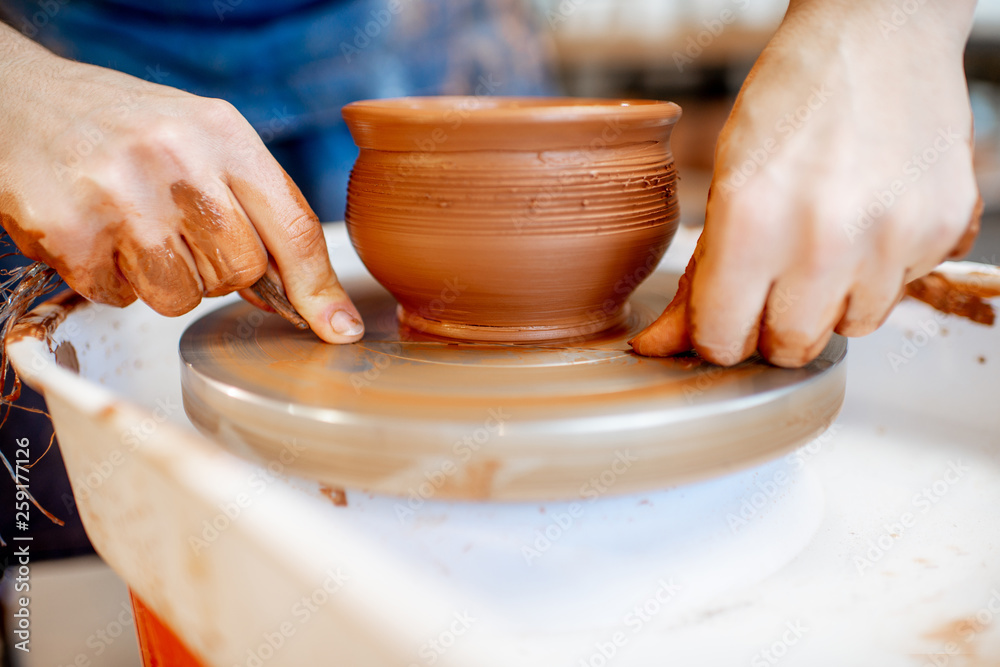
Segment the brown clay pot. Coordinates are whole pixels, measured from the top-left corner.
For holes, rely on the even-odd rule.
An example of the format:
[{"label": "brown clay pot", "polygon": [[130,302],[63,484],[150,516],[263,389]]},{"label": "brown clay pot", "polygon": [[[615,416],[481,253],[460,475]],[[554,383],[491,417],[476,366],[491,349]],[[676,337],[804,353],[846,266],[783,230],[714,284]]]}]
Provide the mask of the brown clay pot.
[{"label": "brown clay pot", "polygon": [[616,325],[626,317],[628,295],[654,270],[677,228],[676,175],[668,138],[682,110],[670,102],[561,98],[433,97],[354,102],[342,110],[360,153],[350,178],[346,219],[351,240],[370,273],[398,299],[400,320],[422,332],[459,339],[510,342],[554,339],[591,334]]}]

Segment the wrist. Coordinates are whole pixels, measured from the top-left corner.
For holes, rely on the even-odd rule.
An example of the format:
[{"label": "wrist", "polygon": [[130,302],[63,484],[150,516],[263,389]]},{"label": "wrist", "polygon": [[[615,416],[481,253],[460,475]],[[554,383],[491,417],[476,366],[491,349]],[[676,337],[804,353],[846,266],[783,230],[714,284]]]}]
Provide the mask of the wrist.
[{"label": "wrist", "polygon": [[818,26],[825,31],[836,31],[868,41],[877,39],[890,44],[894,41],[919,43],[944,55],[962,55],[972,27],[977,0],[864,0],[860,2],[847,0],[790,0],[785,17],[785,23]]},{"label": "wrist", "polygon": [[0,22],[0,89],[9,90],[8,86],[15,85],[17,80],[25,78],[28,71],[37,71],[42,67],[63,60],[43,47],[32,41],[8,25]]}]

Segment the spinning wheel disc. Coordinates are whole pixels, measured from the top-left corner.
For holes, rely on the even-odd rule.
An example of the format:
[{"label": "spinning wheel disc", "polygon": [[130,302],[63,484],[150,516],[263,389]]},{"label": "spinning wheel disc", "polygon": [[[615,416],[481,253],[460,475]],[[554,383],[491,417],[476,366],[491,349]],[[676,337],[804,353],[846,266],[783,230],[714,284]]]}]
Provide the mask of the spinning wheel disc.
[{"label": "spinning wheel disc", "polygon": [[273,460],[287,450],[281,461],[288,471],[333,485],[390,494],[440,498],[565,499],[600,493],[636,492],[720,474],[774,457],[812,438],[833,421],[844,398],[846,340],[835,335],[818,359],[800,370],[774,368],[758,357],[725,370],[694,357],[662,359],[640,357],[632,353],[626,342],[658,315],[676,287],[677,275],[658,272],[637,289],[624,322],[594,337],[540,344],[465,343],[424,335],[398,323],[394,299],[366,274],[343,279],[367,325],[366,338],[353,345],[334,346],[242,302],[220,308],[192,324],[181,338],[182,384],[186,411],[196,427],[242,453]]}]

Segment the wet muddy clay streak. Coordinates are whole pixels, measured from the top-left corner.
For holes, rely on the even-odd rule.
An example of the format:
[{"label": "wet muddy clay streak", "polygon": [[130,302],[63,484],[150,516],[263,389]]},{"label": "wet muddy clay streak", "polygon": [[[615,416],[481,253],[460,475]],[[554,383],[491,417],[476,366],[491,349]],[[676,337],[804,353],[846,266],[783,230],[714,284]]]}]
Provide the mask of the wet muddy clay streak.
[{"label": "wet muddy clay streak", "polygon": [[152,309],[165,316],[177,316],[187,312],[200,302],[202,295],[202,286],[179,250],[180,241],[175,237],[168,237],[161,246],[143,247],[131,239],[126,239],[119,248],[117,256],[118,266],[136,292]]},{"label": "wet muddy clay streak", "polygon": [[[67,315],[82,305],[88,303],[86,299],[71,290],[66,290],[47,301],[29,313],[4,327],[10,327],[0,344],[0,373],[6,385],[7,359],[6,351],[9,346],[30,338],[44,342],[50,351],[53,352],[59,365],[74,372],[79,372],[79,366],[74,347],[67,341],[53,349],[52,334]],[[21,393],[21,378],[15,370],[11,392],[3,396],[5,401],[17,401]],[[41,388],[30,383],[33,388],[42,393]]]},{"label": "wet muddy clay streak", "polygon": [[[232,209],[225,210],[216,202],[186,181],[181,180],[171,184],[171,196],[182,215],[180,231],[195,260],[198,270],[204,281],[206,296],[218,296],[236,289],[248,287],[252,278],[248,269],[263,269],[266,264],[266,254],[258,238],[236,211]],[[247,263],[246,258],[256,256],[256,262]]]},{"label": "wet muddy clay streak", "polygon": [[[23,220],[16,198],[11,193],[0,193],[0,224],[8,233],[22,254],[31,259],[43,262],[57,272],[73,289],[95,302],[124,307],[135,301],[136,297],[130,286],[111,261],[109,266],[107,255],[91,252],[88,264],[75,266],[74,271],[63,257],[53,252],[42,243],[47,234],[38,230],[22,228],[19,219]],[[90,247],[110,250],[114,246],[121,223],[101,229],[92,234],[89,241]],[[101,206],[108,206],[105,201]]]},{"label": "wet muddy clay streak", "polygon": [[21,253],[31,259],[44,262],[64,276],[67,269],[66,265],[57,257],[51,256],[40,242],[45,238],[44,232],[23,229],[18,218],[16,203],[16,199],[8,193],[0,193],[0,224],[17,246]]},{"label": "wet muddy clay streak", "polygon": [[51,335],[67,316],[76,309],[88,303],[85,298],[71,290],[66,290],[45,302],[42,306],[23,317],[14,325],[5,340],[7,346],[27,338],[35,338],[47,343],[51,347]]},{"label": "wet muddy clay streak", "polygon": [[627,297],[659,262],[679,222],[675,171],[668,139],[681,109],[666,102],[512,98],[408,98],[354,103],[344,108],[344,116],[361,151],[351,176],[346,217],[351,240],[370,272],[398,299],[402,322],[427,333],[461,339],[512,342],[588,335],[621,323],[627,315]]},{"label": "wet muddy clay streak", "polygon": [[987,326],[993,326],[995,319],[994,307],[984,300],[1000,296],[1000,290],[987,285],[977,285],[972,274],[969,282],[954,282],[938,272],[933,272],[908,284],[905,290],[907,295],[923,302],[944,313],[957,315]]},{"label": "wet muddy clay streak", "polygon": [[231,272],[232,268],[228,264],[220,248],[227,240],[221,237],[227,227],[225,217],[218,205],[184,180],[172,184],[170,189],[173,201],[182,214],[181,233],[196,260],[200,273],[208,280],[220,280]]},{"label": "wet muddy clay streak", "polygon": [[340,507],[346,507],[348,503],[345,490],[341,488],[336,488],[321,484],[319,488],[321,494],[327,498],[333,505]]},{"label": "wet muddy clay streak", "polygon": [[55,348],[54,353],[56,363],[60,366],[77,374],[79,374],[80,367],[75,348],[70,341],[64,341]]}]

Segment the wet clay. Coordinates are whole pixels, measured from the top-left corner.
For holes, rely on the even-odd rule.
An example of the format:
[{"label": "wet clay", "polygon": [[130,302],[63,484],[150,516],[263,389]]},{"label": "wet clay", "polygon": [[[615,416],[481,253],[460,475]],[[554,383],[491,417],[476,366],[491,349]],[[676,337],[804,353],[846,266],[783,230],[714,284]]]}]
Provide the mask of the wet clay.
[{"label": "wet clay", "polygon": [[[71,312],[88,302],[85,298],[71,290],[65,290],[26,315],[14,322],[2,343],[2,347],[5,352],[8,347],[26,339],[36,339],[45,343],[49,350],[54,354],[57,364],[75,373],[79,373],[79,365],[75,349],[67,340],[53,349],[53,333]],[[21,390],[21,378],[15,371],[13,390],[4,397],[14,402],[19,398]],[[33,388],[41,392],[41,388],[32,384]]]},{"label": "wet clay", "polygon": [[41,243],[45,236],[44,232],[22,229],[19,219],[20,215],[16,197],[8,192],[0,192],[0,224],[17,246],[21,253],[27,257],[36,261],[43,261],[62,275],[68,268],[59,258],[50,256]]},{"label": "wet clay", "polygon": [[[107,222],[90,238],[94,257],[85,265],[72,267],[44,246],[45,232],[20,228],[17,199],[12,193],[0,193],[0,222],[26,257],[44,262],[57,271],[75,289],[93,301],[119,306],[128,305],[136,299],[136,292],[157,311],[167,315],[179,315],[197,304],[203,291],[201,283],[186,260],[177,239],[168,239],[158,247],[142,247],[125,233],[126,219],[115,220],[121,209],[106,193],[95,190],[85,206],[96,218]],[[182,216],[179,231],[186,240],[200,274],[205,277],[208,296],[227,293],[235,288],[244,287],[246,273],[229,261],[229,257],[244,258],[257,249],[262,264],[266,258],[255,235],[232,211],[228,212],[192,185],[182,180],[170,185],[171,195]]]},{"label": "wet clay", "polygon": [[321,483],[319,487],[320,492],[334,505],[340,507],[347,507],[347,501],[345,489],[331,487]]},{"label": "wet clay", "polygon": [[[248,286],[245,259],[256,251],[261,269],[266,258],[255,235],[233,210],[226,211],[217,203],[187,181],[181,180],[172,184],[170,188],[172,198],[182,215],[180,232],[193,256],[206,286],[205,296],[216,296]],[[232,258],[241,258],[245,264],[237,265],[232,262]]]},{"label": "wet clay", "polygon": [[949,658],[954,658],[958,661],[954,663],[963,667],[992,667],[998,664],[994,646],[981,641],[988,626],[978,619],[975,614],[947,622],[928,632],[923,633],[923,637],[937,643],[937,650],[924,654],[941,659],[942,664],[946,664]]},{"label": "wet clay", "polygon": [[45,302],[43,312],[33,311],[20,319],[13,327],[6,338],[5,342],[8,346],[27,338],[33,338],[48,342],[51,346],[51,335],[68,314],[77,308],[88,303],[86,299],[72,290],[66,290]]},{"label": "wet clay", "polygon": [[222,280],[232,272],[233,268],[229,265],[219,247],[225,245],[226,240],[222,235],[227,229],[225,216],[215,202],[185,181],[181,180],[172,184],[170,188],[172,199],[182,214],[181,231],[202,275],[214,281]]},{"label": "wet clay", "polygon": [[[43,262],[55,270],[73,288],[93,301],[121,307],[127,306],[137,299],[127,282],[115,266],[109,270],[97,265],[73,271],[63,258],[49,251],[42,242],[47,236],[41,231],[22,228],[18,219],[20,215],[16,197],[10,193],[0,192],[0,224],[8,233],[22,254],[31,259]],[[113,247],[117,233],[117,227],[102,228],[93,238],[94,247]],[[94,208],[107,207],[108,201],[101,201]]]},{"label": "wet clay", "polygon": [[203,290],[199,281],[180,252],[179,241],[173,237],[168,237],[160,246],[143,247],[129,237],[123,240],[116,254],[117,265],[137,293],[152,309],[165,316],[177,316],[189,311],[200,302]]},{"label": "wet clay", "polygon": [[397,298],[403,322],[425,332],[468,340],[511,341],[540,340],[590,334],[619,324],[627,315],[624,306],[630,294],[655,268],[676,230],[679,212],[669,136],[681,110],[671,103],[549,99],[410,98],[348,105],[343,114],[361,151],[350,178],[346,218],[352,242],[371,274]]},{"label": "wet clay", "polygon": [[498,461],[491,458],[465,466],[458,474],[445,477],[442,485],[437,490],[436,497],[443,499],[449,498],[475,500],[486,500],[491,497],[495,478],[498,471],[502,469],[502,464]]},{"label": "wet clay", "polygon": [[933,272],[909,283],[905,289],[907,295],[923,302],[944,313],[956,315],[987,326],[993,326],[995,319],[995,312],[993,306],[985,300],[1000,295],[1000,290],[975,279],[975,274],[971,274],[968,281],[956,282],[937,272]]},{"label": "wet clay", "polygon": [[54,353],[55,360],[58,365],[79,375],[80,368],[76,350],[70,341],[64,341],[55,348]]}]

